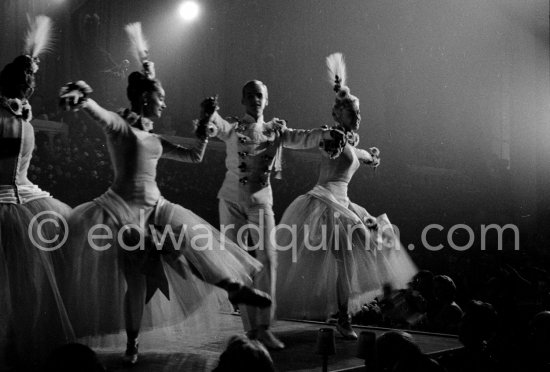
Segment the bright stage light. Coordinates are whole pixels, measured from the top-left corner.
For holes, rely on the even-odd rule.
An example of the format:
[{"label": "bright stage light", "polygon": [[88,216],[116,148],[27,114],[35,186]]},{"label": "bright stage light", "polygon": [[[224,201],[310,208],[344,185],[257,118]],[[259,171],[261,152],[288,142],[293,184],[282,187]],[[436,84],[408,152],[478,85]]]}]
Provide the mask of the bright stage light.
[{"label": "bright stage light", "polygon": [[200,12],[200,8],[198,4],[196,2],[192,1],[185,1],[180,5],[179,10],[180,15],[184,21],[192,21],[197,18]]}]

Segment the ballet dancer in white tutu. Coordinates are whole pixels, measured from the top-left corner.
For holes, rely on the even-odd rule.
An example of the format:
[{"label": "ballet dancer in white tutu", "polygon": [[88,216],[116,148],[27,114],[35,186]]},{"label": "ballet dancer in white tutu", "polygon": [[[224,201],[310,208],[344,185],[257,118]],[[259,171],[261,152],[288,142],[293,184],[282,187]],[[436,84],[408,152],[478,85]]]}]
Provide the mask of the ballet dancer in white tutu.
[{"label": "ballet dancer in white tutu", "polygon": [[375,168],[380,164],[379,150],[373,147],[367,150],[358,149],[359,137],[357,133],[361,120],[358,97],[352,96],[346,82],[346,70],[342,54],[337,53],[327,57],[329,73],[336,95],[336,99],[332,109],[332,116],[336,123],[333,129],[343,133],[342,139],[324,140],[320,146],[322,155],[318,184],[310,191],[294,200],[285,212],[278,227],[277,241],[280,249],[279,254],[277,293],[277,314],[279,318],[326,319],[328,315],[338,311],[337,329],[346,339],[356,339],[357,335],[351,326],[351,314],[358,311],[362,305],[381,293],[385,283],[397,288],[404,288],[417,270],[399,241],[386,215],[374,218],[362,207],[350,201],[347,192],[349,182],[362,163]]},{"label": "ballet dancer in white tutu", "polygon": [[[107,111],[87,96],[92,90],[85,82],[69,83],[61,90],[61,101],[68,109],[85,111],[103,127],[115,173],[113,183],[107,192],[92,201],[76,207],[69,221],[67,273],[68,283],[64,292],[70,317],[78,337],[110,334],[125,330],[127,338],[125,361],[134,365],[138,358],[138,335],[141,329],[157,328],[182,321],[197,312],[207,302],[213,305],[220,303],[221,299],[207,300],[218,294],[217,287],[226,290],[230,301],[260,307],[269,307],[272,301],[268,295],[245,285],[252,283],[251,275],[261,270],[261,264],[236,245],[224,238],[219,231],[188,209],[163,199],[156,182],[156,169],[160,158],[196,163],[201,161],[207,144],[207,136],[199,138],[195,146],[188,148],[170,143],[159,135],[152,133],[153,121],[161,116],[165,107],[165,92],[155,74],[153,63],[148,59],[148,48],[141,32],[141,24],[129,24],[126,29],[143,70],[131,73],[128,78],[127,94],[131,107],[118,113]],[[161,245],[161,235],[168,232],[174,239],[167,237]],[[215,109],[210,101],[210,113],[202,113],[206,119]],[[91,239],[93,232],[103,237]],[[203,318],[205,327],[209,320]]]}]

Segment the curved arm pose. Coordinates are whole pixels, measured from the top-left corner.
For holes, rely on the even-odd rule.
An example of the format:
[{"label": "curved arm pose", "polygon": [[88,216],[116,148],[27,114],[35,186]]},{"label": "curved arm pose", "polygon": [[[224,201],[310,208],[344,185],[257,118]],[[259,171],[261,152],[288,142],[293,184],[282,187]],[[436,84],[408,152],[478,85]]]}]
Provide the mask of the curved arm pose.
[{"label": "curved arm pose", "polygon": [[[117,113],[106,110],[86,96],[92,91],[84,82],[68,83],[61,91],[62,104],[76,110],[84,110],[103,127],[110,156],[115,172],[113,184],[105,194],[76,208],[69,222],[71,258],[69,278],[73,284],[66,294],[70,315],[78,336],[112,333],[125,328],[127,337],[126,362],[136,364],[138,356],[138,335],[141,327],[158,327],[180,321],[198,310],[216,286],[228,291],[229,301],[263,307],[271,304],[269,296],[244,285],[251,282],[251,275],[260,269],[261,265],[230,241],[225,241],[216,229],[189,210],[165,200],[161,195],[155,179],[158,160],[163,157],[180,161],[197,163],[202,160],[207,141],[205,137],[199,138],[195,147],[189,148],[173,144],[151,132],[154,120],[160,117],[166,106],[164,101],[165,93],[159,80],[155,78],[153,64],[148,60],[146,51],[141,51],[143,71],[131,73],[128,78],[127,95],[131,108]],[[127,25],[130,37],[137,31],[142,38],[140,24]]]},{"label": "curved arm pose", "polygon": [[[320,128],[310,130],[288,129],[284,120],[274,119],[265,123],[263,113],[268,103],[268,91],[265,84],[257,80],[252,80],[243,85],[241,102],[246,110],[244,116],[235,120],[224,120],[216,111],[209,120],[209,133],[223,140],[226,146],[226,157],[225,161],[227,170],[223,184],[218,194],[219,202],[220,224],[225,227],[231,226],[235,228],[223,229],[230,240],[237,241],[239,229],[251,225],[257,227],[249,231],[255,246],[262,248],[256,250],[256,258],[265,266],[254,279],[255,288],[265,291],[273,297],[275,293],[277,262],[277,252],[271,233],[276,225],[273,210],[273,197],[270,181],[272,173],[278,178],[282,169],[281,160],[283,148],[300,149],[316,148],[322,139],[330,139],[336,132]],[[273,321],[275,303],[272,307],[260,310],[249,307],[241,307],[242,320],[248,337],[261,340],[269,349],[281,349],[285,346],[272,332],[270,328]]]},{"label": "curved arm pose", "polygon": [[281,220],[280,225],[294,227],[298,234],[292,237],[288,229],[279,229],[278,242],[280,246],[288,247],[293,241],[297,244],[291,249],[280,253],[277,290],[278,312],[279,317],[324,319],[338,309],[339,315],[337,329],[345,338],[356,339],[358,335],[352,330],[350,312],[358,311],[362,305],[380,293],[384,284],[388,283],[398,288],[405,286],[415,273],[415,268],[394,233],[385,214],[375,219],[362,207],[350,201],[347,194],[348,185],[361,163],[376,167],[380,164],[379,151],[374,147],[367,150],[358,149],[359,136],[357,132],[361,121],[358,98],[350,94],[350,90],[345,84],[345,65],[341,54],[333,54],[326,59],[336,95],[336,100],[331,112],[336,124],[333,129],[343,134],[339,139],[324,141],[319,145],[323,155],[317,185],[308,193],[297,198],[286,210]]}]

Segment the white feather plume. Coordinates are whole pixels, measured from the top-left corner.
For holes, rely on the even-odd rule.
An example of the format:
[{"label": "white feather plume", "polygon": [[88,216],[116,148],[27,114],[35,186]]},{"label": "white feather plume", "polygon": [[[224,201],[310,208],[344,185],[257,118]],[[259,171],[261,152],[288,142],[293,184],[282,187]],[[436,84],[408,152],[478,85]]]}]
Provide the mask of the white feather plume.
[{"label": "white feather plume", "polygon": [[345,61],[342,53],[333,53],[326,58],[326,63],[327,63],[329,79],[332,85],[334,85],[336,76],[338,76],[340,80],[340,86],[346,86],[347,77]]},{"label": "white feather plume", "polygon": [[24,53],[34,58],[51,49],[52,42],[51,38],[52,28],[52,22],[50,18],[43,15],[39,15],[32,21],[29,16],[29,29],[25,37],[25,46]]},{"label": "white feather plume", "polygon": [[125,30],[129,38],[131,45],[131,50],[134,56],[141,65],[142,63],[148,59],[148,44],[143,35],[142,31],[141,22],[135,22],[125,26]]}]

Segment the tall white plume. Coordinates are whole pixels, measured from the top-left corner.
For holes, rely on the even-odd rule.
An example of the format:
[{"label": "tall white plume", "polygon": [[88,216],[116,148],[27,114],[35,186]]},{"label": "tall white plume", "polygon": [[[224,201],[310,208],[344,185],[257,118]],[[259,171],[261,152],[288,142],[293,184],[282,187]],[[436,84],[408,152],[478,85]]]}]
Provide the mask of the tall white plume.
[{"label": "tall white plume", "polygon": [[43,15],[39,15],[33,21],[28,16],[29,24],[29,29],[26,34],[25,39],[25,46],[24,53],[34,58],[47,51],[51,50],[52,42],[52,22],[50,18]]},{"label": "tall white plume", "polygon": [[327,63],[329,79],[332,85],[335,85],[335,80],[336,74],[339,78],[341,87],[346,86],[347,77],[345,61],[342,53],[333,53],[326,58],[326,63]]},{"label": "tall white plume", "polygon": [[137,60],[139,64],[141,64],[148,59],[148,44],[143,35],[142,31],[141,22],[135,22],[125,26],[125,30],[128,36],[131,43],[131,50],[134,56]]}]

